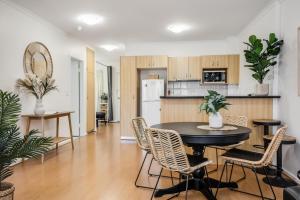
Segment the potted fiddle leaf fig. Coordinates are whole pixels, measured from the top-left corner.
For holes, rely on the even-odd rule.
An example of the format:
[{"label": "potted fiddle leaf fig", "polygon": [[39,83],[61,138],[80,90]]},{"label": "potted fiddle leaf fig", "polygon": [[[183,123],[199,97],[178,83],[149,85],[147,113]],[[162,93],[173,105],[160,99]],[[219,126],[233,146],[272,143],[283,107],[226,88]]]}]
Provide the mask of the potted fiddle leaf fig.
[{"label": "potted fiddle leaf fig", "polygon": [[256,86],[256,95],[269,95],[269,85],[264,83],[264,79],[269,72],[271,68],[277,64],[276,60],[281,51],[281,47],[285,41],[280,40],[276,37],[275,33],[270,33],[268,39],[260,39],[253,35],[249,36],[249,42],[245,42],[248,48],[244,50],[246,61],[248,64],[244,66],[247,67],[253,72],[252,77],[259,82]]},{"label": "potted fiddle leaf fig", "polygon": [[36,158],[49,150],[49,148],[52,144],[52,139],[48,137],[40,137],[37,130],[30,131],[28,135],[24,136],[21,133],[17,124],[19,117],[21,109],[20,101],[18,96],[14,94],[0,90],[0,199],[7,200],[13,200],[14,192],[15,189],[13,183],[4,182],[4,180],[13,174],[13,171],[11,165],[15,163],[17,159],[24,158]]},{"label": "potted fiddle leaf fig", "polygon": [[208,90],[208,95],[204,97],[204,101],[200,106],[200,111],[206,111],[206,112],[209,116],[209,127],[214,128],[219,128],[223,127],[223,119],[220,113],[218,112],[222,109],[227,109],[228,105],[230,105],[226,100],[225,96],[222,95],[217,92],[212,90]]}]

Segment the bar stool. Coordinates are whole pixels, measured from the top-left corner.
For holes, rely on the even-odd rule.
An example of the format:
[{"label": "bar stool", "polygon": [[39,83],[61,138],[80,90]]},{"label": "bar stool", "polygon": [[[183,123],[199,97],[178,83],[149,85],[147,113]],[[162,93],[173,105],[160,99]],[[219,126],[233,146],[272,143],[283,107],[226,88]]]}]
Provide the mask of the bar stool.
[{"label": "bar stool", "polygon": [[[259,126],[263,126],[264,131],[263,132],[264,136],[268,136],[269,134],[269,127],[275,126],[279,126],[281,125],[281,121],[280,120],[268,119],[255,119],[252,121],[254,125]],[[265,170],[266,170],[268,175],[272,175],[272,176],[276,175],[277,172],[276,169],[272,168],[268,166],[260,169],[257,169],[257,173],[261,174],[265,174]],[[268,145],[264,139],[264,145],[259,145],[257,144],[253,145],[253,147],[266,150],[266,149],[268,146]]]},{"label": "bar stool", "polygon": [[[291,145],[296,143],[296,138],[292,136],[286,135],[285,135],[277,151],[277,158],[276,175],[273,177],[269,177],[270,185],[277,187],[284,188],[298,185],[294,181],[288,178],[283,177],[282,174],[283,169],[282,168],[282,145]],[[269,144],[273,137],[273,135],[269,136],[268,134],[268,136],[264,136],[264,138],[265,144]],[[265,183],[269,184],[268,179],[267,181],[266,177],[262,179]]]},{"label": "bar stool", "polygon": [[[269,135],[269,127],[272,126],[279,126],[281,125],[281,121],[280,120],[266,119],[254,119],[253,122],[254,125],[259,126],[263,126],[264,128],[264,136]],[[262,147],[262,145],[253,145],[254,147],[262,149],[266,149],[267,147],[265,143]]]}]

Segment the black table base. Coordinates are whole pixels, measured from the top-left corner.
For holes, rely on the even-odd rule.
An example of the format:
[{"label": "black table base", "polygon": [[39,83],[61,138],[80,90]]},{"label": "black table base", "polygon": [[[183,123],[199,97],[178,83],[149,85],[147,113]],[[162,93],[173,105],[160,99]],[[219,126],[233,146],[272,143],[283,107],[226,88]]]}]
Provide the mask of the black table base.
[{"label": "black table base", "polygon": [[[206,178],[202,179],[196,178],[192,178],[194,179],[189,180],[188,186],[188,190],[193,190],[200,191],[207,199],[211,200],[215,200],[215,198],[210,189],[211,188],[216,188],[219,186],[219,188],[238,188],[238,187],[237,183],[233,182],[223,182],[219,185],[219,181],[211,178]],[[172,187],[164,189],[158,189],[155,193],[154,197],[161,197],[168,194],[174,194],[185,191],[186,189],[186,181],[183,181],[178,184]]]},{"label": "black table base", "polygon": [[[270,186],[271,185],[275,187],[278,187],[283,188],[295,186],[298,184],[292,180],[288,178],[285,178],[281,176],[276,176],[274,177],[269,177],[270,182]],[[269,184],[267,178],[265,178],[267,177],[263,178],[263,181],[268,184]]]},{"label": "black table base", "polygon": [[267,175],[272,176],[276,176],[277,172],[277,171],[278,170],[273,167],[271,167],[267,166],[267,167],[260,168],[256,169],[256,171],[258,174],[265,175],[265,173],[264,168],[265,168],[265,169],[267,173]]}]

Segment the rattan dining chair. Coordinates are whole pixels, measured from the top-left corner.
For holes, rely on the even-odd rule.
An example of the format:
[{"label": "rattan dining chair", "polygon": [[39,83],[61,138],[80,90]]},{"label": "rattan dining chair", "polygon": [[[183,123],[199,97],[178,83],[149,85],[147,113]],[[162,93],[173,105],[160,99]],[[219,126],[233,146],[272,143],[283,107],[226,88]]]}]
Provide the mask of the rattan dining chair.
[{"label": "rattan dining chair", "polygon": [[[134,131],[134,136],[135,134],[136,141],[141,150],[145,151],[146,152],[141,166],[139,170],[138,174],[135,180],[135,186],[138,187],[149,189],[153,189],[153,187],[147,186],[142,185],[138,184],[138,182],[141,172],[143,168],[148,155],[151,155],[150,147],[145,134],[145,129],[148,127],[146,122],[144,118],[142,117],[139,117],[132,119],[132,123]],[[159,176],[156,174],[152,174],[150,171],[154,158],[152,157],[147,171],[148,175],[153,176]],[[173,179],[175,179],[176,178],[172,176],[172,174],[171,172],[171,176],[162,176],[164,177],[171,178],[173,184]]]},{"label": "rattan dining chair", "polygon": [[[182,176],[186,176],[186,192],[185,199],[187,199],[189,178],[192,177],[192,173],[196,170],[204,167],[207,176],[207,171],[205,167],[212,162],[210,161],[205,161],[192,166],[189,160],[184,147],[182,140],[180,136],[176,131],[150,128],[147,128],[146,135],[150,145],[151,151],[155,159],[161,166],[160,174],[158,178],[154,189],[151,198],[152,200],[160,179],[161,174],[163,169],[166,169],[170,171],[177,172]],[[170,198],[180,195],[178,193],[174,196]]]},{"label": "rattan dining chair", "polygon": [[[224,116],[224,124],[226,124],[238,126],[247,127],[248,122],[248,118],[245,116],[239,116],[228,115]],[[219,161],[219,157],[218,150],[228,151],[229,150],[235,148],[244,144],[244,141],[242,141],[236,144],[225,146],[208,146],[211,148],[215,148],[216,156],[216,168],[208,172],[210,173],[218,171]],[[246,178],[246,174],[244,169],[242,166],[243,173],[243,177],[239,178],[236,182],[238,182]]]},{"label": "rattan dining chair", "polygon": [[[231,172],[230,173],[229,182],[231,181],[232,173],[234,165],[238,165],[243,166],[250,169],[254,172],[260,193],[260,195],[256,194],[235,189],[232,190],[251,195],[265,199],[275,200],[276,198],[274,191],[269,179],[268,174],[265,167],[270,165],[272,163],[272,159],[274,155],[277,151],[281,143],[283,138],[287,131],[287,127],[286,126],[277,130],[277,131],[269,145],[264,154],[238,149],[232,149],[223,154],[222,157],[225,161],[225,163],[221,173],[220,182],[221,182],[224,172],[225,167],[229,164],[232,164]],[[259,168],[263,168],[265,173],[266,178],[273,195],[273,198],[268,197],[264,197],[259,181],[258,176],[256,170]],[[218,192],[219,186],[216,191],[215,196],[216,197]]]},{"label": "rattan dining chair", "polygon": [[[147,128],[147,124],[144,118],[140,117],[139,117],[132,119],[132,123],[134,131],[134,136],[135,134],[136,141],[141,150],[145,151],[146,152],[142,163],[137,176],[135,180],[135,186],[138,187],[149,189],[153,189],[154,188],[149,186],[139,185],[138,182],[139,178],[145,162],[149,154],[151,154],[150,147],[145,134],[145,129]],[[148,171],[148,173],[150,169],[152,164],[152,159],[151,162],[149,166]]]}]

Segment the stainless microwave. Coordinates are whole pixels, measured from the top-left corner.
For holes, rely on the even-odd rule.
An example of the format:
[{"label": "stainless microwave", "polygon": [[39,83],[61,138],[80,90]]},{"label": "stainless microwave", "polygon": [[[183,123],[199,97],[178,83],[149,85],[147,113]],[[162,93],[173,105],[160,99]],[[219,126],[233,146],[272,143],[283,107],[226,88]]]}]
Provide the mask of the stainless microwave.
[{"label": "stainless microwave", "polygon": [[227,82],[227,69],[203,69],[203,83],[213,83],[226,84]]}]

